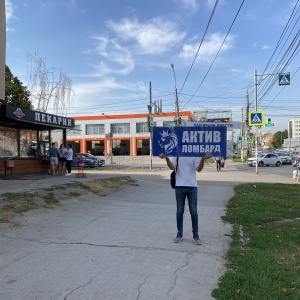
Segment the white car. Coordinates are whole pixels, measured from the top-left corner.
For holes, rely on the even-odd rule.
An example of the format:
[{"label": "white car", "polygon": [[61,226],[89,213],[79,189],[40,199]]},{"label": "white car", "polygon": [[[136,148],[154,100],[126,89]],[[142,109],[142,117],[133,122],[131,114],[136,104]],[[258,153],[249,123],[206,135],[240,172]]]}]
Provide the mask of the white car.
[{"label": "white car", "polygon": [[283,152],[277,152],[276,154],[280,159],[281,157],[282,164],[292,164],[292,156],[287,152],[281,151]]},{"label": "white car", "polygon": [[[278,167],[282,164],[281,159],[277,155],[268,153],[270,154],[260,154],[258,157],[258,166],[263,167],[261,166],[267,165],[265,166],[274,165]],[[255,166],[256,164],[256,158],[254,157],[247,159],[247,164],[250,166]]]}]

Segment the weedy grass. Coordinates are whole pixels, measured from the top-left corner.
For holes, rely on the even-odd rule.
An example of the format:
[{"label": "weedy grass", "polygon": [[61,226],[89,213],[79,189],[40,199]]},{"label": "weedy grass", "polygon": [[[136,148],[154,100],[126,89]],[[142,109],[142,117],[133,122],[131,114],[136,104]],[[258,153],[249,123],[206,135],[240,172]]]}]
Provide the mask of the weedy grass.
[{"label": "weedy grass", "polygon": [[[5,223],[10,222],[17,213],[22,213],[41,207],[52,208],[56,204],[60,203],[59,199],[62,201],[71,197],[79,197],[91,193],[104,197],[110,193],[128,186],[138,186],[135,180],[128,176],[121,176],[119,177],[115,177],[100,179],[96,179],[82,183],[83,182],[76,182],[55,186],[48,188],[39,190],[36,192],[8,193],[0,194],[0,223]],[[89,197],[84,196],[87,200]]]},{"label": "weedy grass", "polygon": [[0,212],[10,212],[21,213],[34,209],[38,208],[38,206],[34,201],[37,196],[38,198],[38,193],[5,193],[0,195],[0,204],[2,204],[0,210]]},{"label": "weedy grass", "polygon": [[137,182],[129,176],[116,176],[118,177],[114,177],[99,179],[94,179],[90,181],[82,182],[70,183],[69,187],[70,186],[76,187],[80,187],[100,196],[105,196],[107,195],[107,191],[116,191],[121,189],[126,186],[138,186]]},{"label": "weedy grass", "polygon": [[53,193],[47,193],[47,194],[43,196],[43,198],[45,202],[45,203],[50,204],[55,204],[59,203],[59,200],[57,199]]},{"label": "weedy grass", "polygon": [[212,296],[219,300],[252,299],[275,300],[287,299],[300,300],[300,185],[256,183],[240,185],[235,187],[235,196],[228,202],[226,215],[222,218],[233,225],[232,242],[226,257],[227,261],[227,271],[220,280],[218,288],[214,289]]},{"label": "weedy grass", "polygon": [[67,196],[74,197],[78,197],[82,195],[81,193],[77,192],[70,192],[65,195]]}]

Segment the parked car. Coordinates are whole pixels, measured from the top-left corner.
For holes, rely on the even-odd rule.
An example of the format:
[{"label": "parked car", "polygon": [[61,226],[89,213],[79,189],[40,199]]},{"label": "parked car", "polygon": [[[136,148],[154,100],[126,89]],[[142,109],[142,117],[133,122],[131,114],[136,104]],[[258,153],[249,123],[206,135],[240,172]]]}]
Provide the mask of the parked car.
[{"label": "parked car", "polygon": [[288,152],[284,151],[279,151],[281,152],[277,152],[276,154],[280,159],[281,157],[282,164],[292,164],[292,157]]},{"label": "parked car", "polygon": [[77,167],[79,161],[83,161],[84,162],[84,166],[87,167],[92,168],[101,166],[105,164],[105,159],[99,158],[96,157],[89,153],[76,153],[73,155],[73,159],[71,165],[73,167]]},{"label": "parked car", "polygon": [[[260,154],[258,157],[258,166],[263,167],[261,166],[267,165],[265,166],[274,165],[278,167],[282,164],[281,159],[276,155],[272,154],[268,153],[270,154]],[[256,164],[256,158],[254,157],[247,159],[247,164],[250,166],[255,166]]]}]

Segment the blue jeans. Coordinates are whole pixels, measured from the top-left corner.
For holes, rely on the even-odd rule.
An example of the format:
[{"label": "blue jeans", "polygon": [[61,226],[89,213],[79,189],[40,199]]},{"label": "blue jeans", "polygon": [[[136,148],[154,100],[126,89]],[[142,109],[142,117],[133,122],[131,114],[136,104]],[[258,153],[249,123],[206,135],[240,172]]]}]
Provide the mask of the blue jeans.
[{"label": "blue jeans", "polygon": [[176,220],[177,218],[177,226],[178,232],[182,233],[183,229],[183,218],[185,206],[185,200],[187,197],[192,224],[193,235],[198,234],[198,223],[197,202],[197,187],[176,186],[175,188],[175,192],[177,207]]}]

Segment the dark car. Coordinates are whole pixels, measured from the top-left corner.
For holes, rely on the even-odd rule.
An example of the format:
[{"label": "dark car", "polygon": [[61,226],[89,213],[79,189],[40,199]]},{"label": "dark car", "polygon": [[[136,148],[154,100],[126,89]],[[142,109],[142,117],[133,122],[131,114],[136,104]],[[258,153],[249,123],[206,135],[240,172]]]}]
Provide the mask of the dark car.
[{"label": "dark car", "polygon": [[83,161],[84,163],[84,167],[94,168],[95,167],[99,167],[105,164],[105,160],[101,158],[98,158],[89,153],[76,153],[73,155],[73,159],[71,165],[73,167],[77,167],[79,161]]}]

